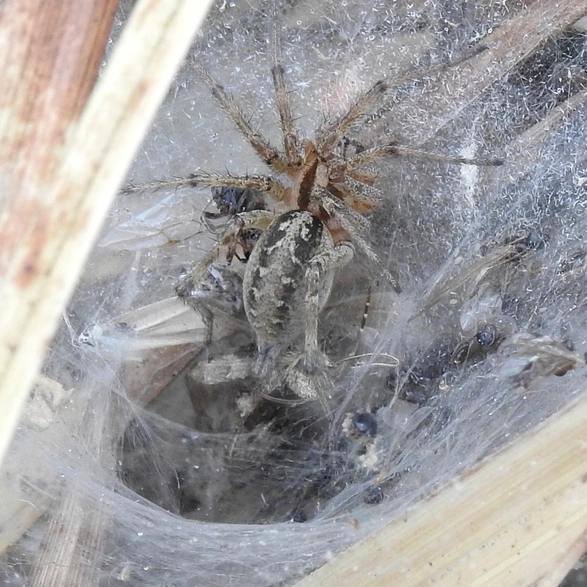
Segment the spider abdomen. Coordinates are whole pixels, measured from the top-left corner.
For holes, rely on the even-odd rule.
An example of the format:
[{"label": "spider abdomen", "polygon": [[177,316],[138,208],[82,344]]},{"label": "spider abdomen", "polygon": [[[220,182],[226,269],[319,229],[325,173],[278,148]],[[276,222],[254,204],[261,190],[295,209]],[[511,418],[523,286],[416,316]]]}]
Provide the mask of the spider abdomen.
[{"label": "spider abdomen", "polygon": [[[306,211],[294,210],[278,216],[261,235],[250,256],[244,278],[244,306],[247,317],[258,338],[258,343],[273,344],[287,342],[302,332],[304,327],[306,284],[306,272],[313,258],[327,247],[332,245],[332,238],[321,220]],[[332,277],[331,272],[320,281],[320,307],[326,302],[332,286]]]}]

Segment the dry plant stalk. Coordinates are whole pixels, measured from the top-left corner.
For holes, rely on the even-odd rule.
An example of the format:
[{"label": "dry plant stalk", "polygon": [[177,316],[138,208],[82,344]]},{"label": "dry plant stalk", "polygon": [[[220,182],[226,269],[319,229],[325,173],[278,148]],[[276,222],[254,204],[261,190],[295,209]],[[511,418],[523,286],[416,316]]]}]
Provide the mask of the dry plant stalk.
[{"label": "dry plant stalk", "polygon": [[71,492],[66,497],[56,513],[52,515],[46,535],[47,540],[35,561],[29,579],[29,587],[70,587],[99,585],[101,569],[99,561],[102,554],[104,534],[108,526],[108,515],[104,508],[96,508],[94,503],[90,503]]},{"label": "dry plant stalk", "polygon": [[113,197],[156,110],[207,11],[210,2],[144,0],[137,5],[107,69],[78,119],[78,115],[94,82],[115,3],[98,0],[69,1],[56,3],[39,0],[6,0],[0,15],[0,56],[2,67],[0,178],[3,196],[0,220],[0,271],[3,277],[0,287],[3,309],[0,319],[0,415],[0,460],[4,456],[26,398],[58,320]]},{"label": "dry plant stalk", "polygon": [[398,519],[298,583],[297,587],[327,587],[344,584],[357,587],[399,585],[410,587],[430,585],[518,587],[536,585],[553,587],[559,584],[586,547],[587,503],[585,496],[587,445],[587,399],[582,398],[512,445],[485,461],[474,471],[463,476],[434,496],[405,513]]},{"label": "dry plant stalk", "polygon": [[[48,240],[58,238],[68,227],[58,221],[64,204],[54,205],[47,198],[47,192],[56,171],[68,130],[78,118],[95,81],[117,2],[89,0],[49,3],[38,0],[8,0],[2,4],[0,15],[0,54],[3,92],[0,98],[0,184],[2,188],[2,211],[0,219],[0,273],[3,277],[0,288],[4,302],[0,319],[3,334],[0,346],[0,371],[3,383],[0,399],[2,417],[0,446],[5,448],[18,419],[21,407],[54,326],[54,319],[49,321],[38,315],[31,324],[37,332],[28,339],[23,331],[45,286],[46,261],[42,250],[49,252]],[[24,363],[19,367],[19,356]]]},{"label": "dry plant stalk", "polygon": [[[57,321],[112,198],[196,30],[205,15],[209,3],[143,1],[139,4],[104,74],[84,112],[79,116],[96,77],[117,1],[88,0],[57,5],[36,0],[22,2],[15,0],[4,3],[0,23],[5,93],[2,112],[3,146],[0,168],[4,197],[0,228],[2,243],[0,265],[4,279],[0,286],[5,304],[1,319],[3,339],[0,345],[0,406],[0,456],[5,453],[23,405]],[[98,566],[73,564],[83,552],[99,556],[102,533],[108,522],[99,511],[91,528],[81,524],[85,510],[75,495],[68,495],[51,524],[52,538],[41,553],[31,579],[35,585],[66,585],[93,584]]]},{"label": "dry plant stalk", "polygon": [[405,101],[392,110],[393,116],[389,119],[397,121],[397,128],[392,124],[390,128],[391,134],[401,136],[401,121],[408,117],[410,111],[416,110],[421,114],[411,128],[411,140],[416,144],[422,144],[429,140],[444,126],[456,118],[486,90],[493,84],[506,75],[548,38],[567,28],[582,17],[587,11],[587,2],[583,0],[563,0],[559,2],[548,0],[535,0],[524,10],[483,39],[483,45],[487,46],[487,50],[468,60],[456,73],[449,72],[441,77],[437,83],[431,84],[427,90],[411,99]]},{"label": "dry plant stalk", "polygon": [[553,133],[561,129],[568,118],[585,106],[587,102],[587,90],[582,90],[552,110],[546,118],[532,127],[515,141],[507,150],[512,153],[512,161],[508,165],[508,174],[511,183],[521,178],[531,166],[535,164],[541,155],[541,149]]}]

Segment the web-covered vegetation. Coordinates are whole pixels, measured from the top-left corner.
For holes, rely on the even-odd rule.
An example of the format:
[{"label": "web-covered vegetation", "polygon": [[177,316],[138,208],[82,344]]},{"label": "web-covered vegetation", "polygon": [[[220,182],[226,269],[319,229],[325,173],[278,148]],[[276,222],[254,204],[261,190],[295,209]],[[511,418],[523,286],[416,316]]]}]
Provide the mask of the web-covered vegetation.
[{"label": "web-covered vegetation", "polygon": [[[40,385],[9,460],[6,484],[37,510],[49,513],[6,549],[2,576],[8,585],[38,585],[67,527],[72,549],[64,555],[71,574],[80,566],[99,585],[263,585],[290,584],[507,442],[544,419],[583,389],[585,336],[585,139],[586,55],[580,3],[476,1],[362,2],[307,2],[267,3],[218,2],[164,105],[128,179],[133,185],[198,172],[238,176],[270,173],[210,93],[193,63],[204,65],[272,144],[281,145],[271,77],[271,31],[277,26],[296,126],[309,139],[326,118],[336,118],[375,82],[471,56],[456,66],[399,85],[347,132],[339,148],[355,154],[384,139],[442,155],[504,159],[503,167],[478,167],[419,157],[398,156],[376,162],[376,186],[385,199],[370,215],[369,244],[400,285],[400,294],[359,256],[336,275],[331,297],[320,314],[319,343],[335,366],[327,414],[319,401],[296,401],[284,390],[268,389],[249,368],[256,357],[255,337],[240,309],[214,306],[212,341],[205,349],[206,327],[197,311],[174,298],[175,284],[213,245],[218,233],[202,220],[202,211],[214,211],[209,188],[177,188],[120,196],[65,318],[44,371],[53,382]],[[246,264],[233,258],[235,296]]]}]

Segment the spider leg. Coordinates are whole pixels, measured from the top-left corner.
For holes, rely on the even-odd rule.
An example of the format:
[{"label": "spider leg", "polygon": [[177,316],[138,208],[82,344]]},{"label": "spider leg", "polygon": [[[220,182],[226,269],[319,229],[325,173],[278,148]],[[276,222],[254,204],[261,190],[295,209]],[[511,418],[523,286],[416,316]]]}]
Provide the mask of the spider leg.
[{"label": "spider leg", "polygon": [[423,70],[411,72],[395,78],[384,78],[376,82],[366,91],[351,106],[346,113],[331,123],[319,129],[316,135],[316,142],[319,153],[323,155],[330,152],[348,132],[352,126],[358,122],[363,116],[372,111],[373,107],[377,104],[388,91],[405,83],[411,81],[435,74],[456,66],[469,59],[486,47],[482,47],[476,51],[470,52],[464,56],[451,62],[433,66]]},{"label": "spider leg", "polygon": [[363,167],[354,169],[347,169],[346,175],[364,184],[373,185],[378,176],[378,172],[374,168],[374,166],[369,164]]},{"label": "spider leg", "polygon": [[165,189],[191,187],[223,187],[225,186],[256,190],[269,193],[278,201],[282,200],[284,196],[285,188],[279,181],[267,176],[250,175],[244,176],[219,175],[200,173],[195,173],[185,177],[166,180],[159,180],[139,185],[128,185],[121,190],[122,194],[140,193],[146,191],[154,191],[160,189]]},{"label": "spider leg", "polygon": [[[217,219],[224,218],[226,215],[219,212],[214,212],[204,211],[202,214],[203,218],[213,220],[213,219]],[[207,228],[211,231],[215,230],[213,229],[215,228],[211,225],[207,225]]]},{"label": "spider leg", "polygon": [[351,236],[351,239],[356,249],[370,261],[376,267],[378,272],[384,279],[390,283],[396,293],[401,293],[401,288],[394,277],[391,274],[382,264],[377,254],[373,250],[366,240],[359,235],[347,222],[342,222],[343,225]]},{"label": "spider leg", "polygon": [[[347,174],[341,184],[337,184],[333,187],[340,193],[340,196],[346,205],[355,211],[368,211],[375,207],[380,206],[384,199],[382,194],[377,188],[359,181]],[[356,216],[358,223],[365,220],[359,213]]]},{"label": "spider leg", "polygon": [[[383,266],[378,256],[368,243],[366,239],[361,236],[360,232],[365,233],[369,226],[368,220],[351,208],[342,206],[338,203],[334,205],[338,210],[336,217],[336,222],[349,234],[349,239],[353,244],[354,248],[370,261],[377,269],[378,273],[387,281],[391,284],[396,293],[401,293],[401,288],[393,276]],[[359,217],[362,222],[356,222]],[[330,222],[326,222],[327,226]]]},{"label": "spider leg", "polygon": [[343,116],[326,127],[320,128],[316,134],[316,145],[319,153],[323,154],[332,152],[337,143],[346,135],[349,130],[359,119],[372,110],[374,106],[390,88],[389,82],[385,80],[379,80],[358,99]]},{"label": "spider leg", "polygon": [[365,239],[360,235],[367,233],[370,226],[368,219],[361,215],[358,211],[347,205],[339,198],[332,195],[321,187],[313,197],[319,201],[321,206],[329,217],[324,221],[327,227],[332,234],[339,232],[341,228],[348,235],[348,239],[353,245],[355,249],[363,255],[376,267],[379,274],[392,285],[396,293],[401,293],[401,289],[394,277],[384,268],[378,256]]},{"label": "spider leg", "polygon": [[[197,284],[185,295],[181,295],[184,301],[199,313],[205,326],[206,337],[204,342],[206,347],[212,343],[213,335],[214,317],[217,312],[238,320],[242,316],[240,322],[244,322],[243,307],[243,298],[242,279],[231,267],[224,265],[215,266],[211,264],[207,266],[205,272]],[[180,292],[178,286],[178,295],[186,293]]]},{"label": "spider leg", "polygon": [[343,242],[335,246],[318,255],[311,260],[310,265],[306,271],[306,295],[305,304],[306,308],[304,353],[309,360],[319,352],[318,345],[318,319],[320,308],[319,300],[320,290],[320,282],[324,274],[340,266],[348,264],[352,259],[354,255],[354,246],[349,242]]},{"label": "spider leg", "polygon": [[287,167],[287,162],[279,151],[272,146],[263,136],[254,130],[249,121],[244,115],[233,99],[219,82],[217,82],[200,64],[195,64],[196,69],[202,78],[209,87],[212,93],[224,111],[225,111],[259,156],[264,163],[278,171],[283,172]]},{"label": "spider leg", "polygon": [[256,210],[237,214],[229,221],[223,235],[210,251],[196,264],[192,270],[183,277],[178,283],[176,287],[176,292],[179,297],[188,301],[193,292],[197,290],[207,270],[220,256],[222,251],[228,247],[229,249],[237,241],[241,231],[251,228],[263,229],[267,228],[275,216],[272,212],[263,210]]},{"label": "spider leg", "polygon": [[299,138],[294,123],[288,93],[285,77],[285,73],[282,63],[281,44],[276,26],[273,28],[272,53],[273,64],[271,70],[276,97],[276,102],[279,114],[285,154],[288,166],[299,166],[301,162],[299,147]]},{"label": "spider leg", "polygon": [[498,166],[503,164],[503,160],[494,158],[473,158],[444,155],[404,146],[391,143],[387,145],[374,147],[366,150],[351,158],[347,162],[347,169],[353,170],[366,164],[371,163],[377,160],[396,155],[409,156],[423,158],[451,163],[481,166]]},{"label": "spider leg", "polygon": [[345,188],[337,189],[341,186],[337,186],[336,193],[332,194],[326,190],[320,190],[321,198],[321,204],[325,211],[331,216],[336,215],[337,218],[341,217],[345,218],[348,225],[354,228],[354,232],[367,233],[370,228],[370,223],[368,219],[353,208],[350,204],[346,205],[346,199],[351,200],[351,194],[345,191]]},{"label": "spider leg", "polygon": [[328,387],[326,379],[326,369],[328,362],[318,345],[318,323],[320,308],[321,281],[326,278],[325,274],[340,266],[347,264],[352,258],[354,254],[354,246],[349,242],[343,242],[335,246],[330,247],[312,259],[305,273],[306,288],[305,301],[305,317],[304,348],[303,353],[289,368],[286,375],[286,380],[296,395],[305,399],[316,399],[320,401],[324,409],[328,412],[328,405],[324,394]]}]

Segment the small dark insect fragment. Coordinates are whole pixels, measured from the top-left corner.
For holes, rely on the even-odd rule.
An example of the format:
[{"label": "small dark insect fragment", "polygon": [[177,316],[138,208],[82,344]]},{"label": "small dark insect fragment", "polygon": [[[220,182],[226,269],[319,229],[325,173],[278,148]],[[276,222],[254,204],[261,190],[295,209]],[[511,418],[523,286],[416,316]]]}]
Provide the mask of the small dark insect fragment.
[{"label": "small dark insect fragment", "polygon": [[557,274],[561,275],[576,270],[584,265],[587,254],[585,251],[577,251],[568,258],[561,261],[557,269]]},{"label": "small dark insect fragment", "polygon": [[249,188],[242,188],[230,186],[215,186],[211,188],[213,201],[218,209],[218,213],[204,212],[204,217],[210,219],[215,219],[227,217],[231,217],[239,213],[257,210],[265,210],[266,206],[264,194],[257,190]]},{"label": "small dark insect fragment", "polygon": [[543,249],[549,241],[549,236],[541,231],[540,229],[529,230],[523,237],[511,238],[506,240],[505,244],[514,244],[517,254],[522,255],[529,250],[537,251]]},{"label": "small dark insect fragment", "polygon": [[365,438],[374,438],[377,434],[377,423],[375,418],[370,412],[356,412],[348,413],[345,418],[342,425],[343,430],[347,437],[354,440]]},{"label": "small dark insect fragment", "polygon": [[[264,193],[251,188],[242,188],[231,186],[215,186],[211,188],[213,200],[219,212],[204,211],[202,216],[208,227],[213,232],[225,228],[225,224],[215,225],[207,221],[234,217],[236,214],[267,209]],[[262,231],[254,228],[245,228],[238,233],[237,237],[229,247],[226,260],[230,264],[235,256],[240,262],[247,262],[254,246],[258,240]],[[237,253],[238,246],[242,251],[242,256]]]},{"label": "small dark insect fragment", "polygon": [[499,332],[496,326],[492,324],[485,324],[474,336],[459,343],[453,352],[451,360],[455,365],[460,366],[466,363],[482,359],[491,351],[495,351],[504,338]]},{"label": "small dark insect fragment", "polygon": [[363,499],[364,503],[368,505],[375,505],[381,503],[384,499],[384,494],[380,486],[376,485],[369,488],[366,493]]},{"label": "small dark insect fragment", "polygon": [[497,329],[494,325],[490,324],[486,324],[480,331],[476,333],[475,338],[480,345],[484,347],[488,347],[493,345],[497,342],[498,338],[498,334]]},{"label": "small dark insect fragment", "polygon": [[553,375],[561,377],[583,362],[580,357],[569,349],[569,341],[554,338],[547,336],[539,336],[524,332],[520,332],[510,337],[502,347],[504,354],[507,358],[503,363],[500,370],[500,374],[509,379],[522,388],[529,389],[534,381]]}]

